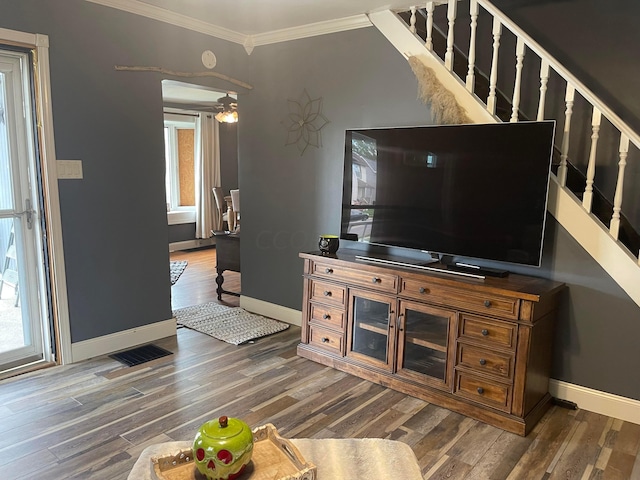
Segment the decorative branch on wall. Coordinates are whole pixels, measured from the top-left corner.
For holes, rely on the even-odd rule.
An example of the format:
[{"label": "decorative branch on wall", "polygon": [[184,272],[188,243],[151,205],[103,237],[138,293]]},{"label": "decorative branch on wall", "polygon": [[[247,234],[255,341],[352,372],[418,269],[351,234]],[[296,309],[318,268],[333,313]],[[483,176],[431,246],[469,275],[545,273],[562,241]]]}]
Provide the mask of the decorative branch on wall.
[{"label": "decorative branch on wall", "polygon": [[254,88],[252,85],[220,73],[211,71],[199,72],[185,72],[173,71],[162,67],[148,66],[127,66],[115,65],[115,70],[120,71],[152,72],[154,72],[175,76],[196,78],[194,77],[214,77],[222,79],[234,84],[250,90]]},{"label": "decorative branch on wall", "polygon": [[319,149],[322,145],[321,130],[330,121],[322,114],[322,105],[323,101],[322,97],[312,100],[305,89],[299,100],[288,99],[289,113],[287,120],[282,122],[287,130],[287,138],[285,146],[296,144],[300,152],[301,157],[305,152],[309,144]]},{"label": "decorative branch on wall", "polygon": [[412,56],[407,59],[418,81],[419,89],[419,98],[423,103],[431,105],[432,118],[435,123],[442,124],[450,124],[471,123],[471,121],[462,107],[457,103],[454,95],[438,80],[433,70],[425,65],[418,57]]}]

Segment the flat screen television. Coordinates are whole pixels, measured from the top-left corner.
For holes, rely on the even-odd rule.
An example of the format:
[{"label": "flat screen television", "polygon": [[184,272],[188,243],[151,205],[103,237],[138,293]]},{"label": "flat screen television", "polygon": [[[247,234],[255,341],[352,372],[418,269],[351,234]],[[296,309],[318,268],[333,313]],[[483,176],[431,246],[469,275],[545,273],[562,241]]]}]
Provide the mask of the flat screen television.
[{"label": "flat screen television", "polygon": [[409,248],[436,254],[437,258],[461,257],[540,267],[555,127],[555,121],[358,129],[346,130],[342,208],[341,238],[367,244]]}]

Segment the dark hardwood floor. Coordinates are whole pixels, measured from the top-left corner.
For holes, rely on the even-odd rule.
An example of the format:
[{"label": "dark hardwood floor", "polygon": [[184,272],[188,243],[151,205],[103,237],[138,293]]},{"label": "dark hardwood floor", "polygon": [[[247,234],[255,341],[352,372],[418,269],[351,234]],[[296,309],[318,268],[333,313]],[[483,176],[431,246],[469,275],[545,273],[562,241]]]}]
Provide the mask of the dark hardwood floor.
[{"label": "dark hardwood floor", "polygon": [[[215,267],[216,263],[216,251],[214,247],[205,249],[171,252],[170,257],[171,261],[186,260],[188,263],[187,267],[176,283],[171,287],[172,301],[172,309],[177,309],[189,306],[202,304],[213,301],[218,302],[216,292],[217,285],[215,281],[217,275]],[[240,273],[225,270],[224,275],[224,290],[236,292],[241,292]],[[239,306],[239,297],[223,294],[222,299],[219,303],[231,306]]]},{"label": "dark hardwood floor", "polygon": [[[640,426],[586,411],[553,407],[525,439],[428,403],[298,357],[295,352],[301,329],[293,326],[286,331],[237,347],[187,329],[179,329],[177,336],[154,342],[174,354],[137,367],[127,368],[105,356],[71,365],[49,368],[0,382],[0,479],[125,479],[141,451],[149,445],[174,440],[191,440],[200,424],[221,414],[242,418],[254,427],[270,422],[287,438],[340,438],[379,437],[399,440],[412,446],[426,478],[475,479],[627,479],[640,477]],[[174,308],[216,299],[212,251],[172,253],[172,259],[186,258],[190,265],[172,289]],[[237,304],[237,297],[227,296],[224,303]]]}]

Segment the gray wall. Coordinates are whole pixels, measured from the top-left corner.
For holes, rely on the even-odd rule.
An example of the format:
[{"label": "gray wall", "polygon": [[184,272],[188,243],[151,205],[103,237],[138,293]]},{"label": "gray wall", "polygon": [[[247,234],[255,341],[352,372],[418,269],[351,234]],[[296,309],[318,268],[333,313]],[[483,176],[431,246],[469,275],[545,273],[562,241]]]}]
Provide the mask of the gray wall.
[{"label": "gray wall", "polygon": [[[640,18],[640,2],[625,0],[590,0],[534,1],[492,0],[499,8],[567,68],[586,86],[604,101],[624,121],[636,131],[640,131],[640,97],[637,86],[640,73],[638,50],[640,43],[640,30],[637,25]],[[627,162],[622,212],[636,229],[640,231],[640,196],[627,185],[640,185],[640,151],[632,145]],[[613,200],[618,172],[618,158],[612,156],[609,160],[601,149],[598,156],[595,185],[609,200]],[[573,154],[572,162],[586,173],[590,142],[589,133],[591,108],[583,117],[585,135],[581,139],[573,134],[571,149],[575,153],[578,142],[582,144],[582,156]],[[599,145],[610,143],[610,151],[617,151],[620,136],[612,134],[607,121],[603,119],[600,135]],[[577,95],[571,129],[579,129],[580,113],[586,103]],[[558,107],[564,112],[563,93],[556,97]],[[549,90],[553,91],[553,72]]]},{"label": "gray wall", "polygon": [[[366,29],[257,48],[251,56],[252,76],[257,88],[245,101],[246,114],[240,130],[240,184],[243,191],[243,294],[295,309],[301,309],[302,264],[297,255],[300,250],[316,250],[318,233],[336,233],[339,227],[344,129],[354,127],[430,124],[428,110],[416,101],[416,82],[406,62],[376,30]],[[552,278],[566,282],[568,286],[559,317],[553,371],[556,379],[640,400],[640,384],[628,380],[620,366],[637,363],[636,339],[640,337],[640,309],[566,232],[549,216],[542,268],[516,268],[521,273]],[[323,113],[332,121],[322,131],[322,149],[310,148],[302,157],[293,146],[285,146],[286,132],[281,123],[288,117],[287,98],[297,99],[305,87],[312,98],[323,97]]]},{"label": "gray wall", "polygon": [[[84,180],[60,180],[60,198],[72,341],[76,342],[133,328],[171,318],[164,174],[163,126],[161,87],[162,75],[151,73],[116,72],[113,65],[162,66],[175,71],[202,71],[201,51],[213,49],[218,57],[218,71],[245,80],[246,53],[240,46],[81,0],[20,0],[0,0],[0,27],[49,35],[53,113],[57,159],[82,159]],[[233,86],[218,79],[198,79],[194,82],[226,90]]]},{"label": "gray wall", "polygon": [[[170,318],[166,213],[163,182],[162,107],[159,75],[113,72],[113,65],[159,65],[178,70],[201,70],[200,53],[212,48],[218,57],[219,71],[253,84],[256,89],[241,93],[239,133],[239,185],[243,191],[243,294],[297,310],[301,309],[302,265],[297,252],[317,249],[317,235],[337,232],[339,223],[344,132],[345,128],[429,124],[429,110],[416,101],[416,83],[406,62],[373,27],[257,48],[249,57],[241,47],[79,0],[0,0],[0,27],[48,34],[51,42],[51,65],[57,157],[84,160],[84,181],[60,181],[60,190],[72,333],[74,342]],[[560,314],[553,374],[558,379],[640,400],[640,384],[623,375],[624,366],[638,364],[636,341],[640,336],[640,310],[554,220],[549,220],[542,268],[522,271],[565,281],[569,285]],[[322,131],[322,148],[310,147],[303,157],[294,146],[286,146],[286,130],[282,125],[289,113],[288,99],[299,99],[305,88],[313,98],[323,97],[323,112],[331,122]],[[211,79],[209,86],[224,88]]]}]

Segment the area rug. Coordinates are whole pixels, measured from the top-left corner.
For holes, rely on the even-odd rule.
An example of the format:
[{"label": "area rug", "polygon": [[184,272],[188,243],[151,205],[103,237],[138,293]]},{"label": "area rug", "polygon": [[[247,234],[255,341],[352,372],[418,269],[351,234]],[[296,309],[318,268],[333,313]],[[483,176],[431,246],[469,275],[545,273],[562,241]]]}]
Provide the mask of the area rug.
[{"label": "area rug", "polygon": [[181,261],[170,261],[170,271],[171,285],[174,285],[182,274],[186,268],[188,263],[185,259]]},{"label": "area rug", "polygon": [[208,335],[231,344],[238,345],[245,343],[251,340],[273,334],[288,329],[290,324],[281,322],[251,313],[239,307],[229,307],[212,302],[206,304],[191,306],[173,311],[177,324]]}]

